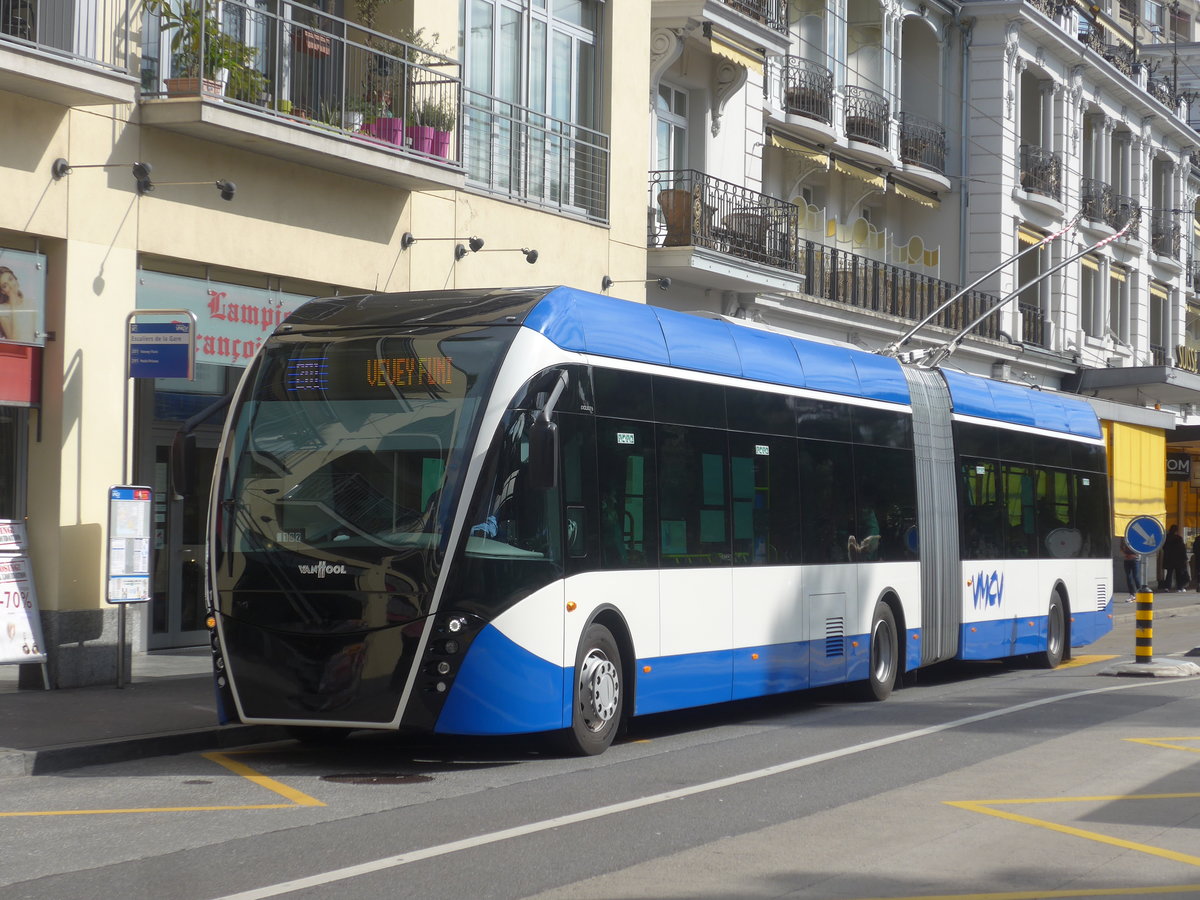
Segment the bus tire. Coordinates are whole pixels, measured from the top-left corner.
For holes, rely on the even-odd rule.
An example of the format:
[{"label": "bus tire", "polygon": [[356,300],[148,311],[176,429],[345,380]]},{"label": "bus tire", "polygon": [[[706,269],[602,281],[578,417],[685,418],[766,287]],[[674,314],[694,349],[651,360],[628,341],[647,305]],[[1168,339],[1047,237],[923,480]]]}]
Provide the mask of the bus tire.
[{"label": "bus tire", "polygon": [[606,626],[592,622],[582,635],[577,652],[574,670],[571,725],[565,732],[563,744],[565,750],[573,755],[596,755],[605,751],[611,744],[622,721],[624,702],[624,687],[621,655],[616,640]]},{"label": "bus tire", "polygon": [[863,699],[880,701],[888,698],[892,692],[898,675],[900,650],[894,615],[888,603],[879,601],[874,610],[869,638],[869,677],[862,686],[861,695]]},{"label": "bus tire", "polygon": [[1056,590],[1052,595],[1049,605],[1047,620],[1047,645],[1045,650],[1034,655],[1034,660],[1038,666],[1048,669],[1054,669],[1062,662],[1065,650],[1066,632],[1066,618],[1061,596]]}]

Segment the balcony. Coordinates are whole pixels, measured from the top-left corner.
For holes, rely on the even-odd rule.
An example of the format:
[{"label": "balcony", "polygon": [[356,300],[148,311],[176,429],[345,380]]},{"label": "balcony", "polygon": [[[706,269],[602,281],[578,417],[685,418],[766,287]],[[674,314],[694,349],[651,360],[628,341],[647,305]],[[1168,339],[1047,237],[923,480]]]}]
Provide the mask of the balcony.
[{"label": "balcony", "polygon": [[[678,276],[718,289],[747,290],[786,286],[825,300],[918,322],[959,290],[955,285],[932,276],[806,239],[801,234],[797,206],[693,170],[650,172],[650,198],[655,214],[647,245],[660,254],[672,248],[689,248],[706,256],[700,263],[693,256],[678,264],[665,257],[650,261],[655,272],[692,269]],[[996,298],[978,291],[969,293],[934,319],[933,324],[958,332],[995,303]],[[971,330],[974,335],[999,338],[999,317],[991,314]]]},{"label": "balcony", "polygon": [[1161,257],[1165,257],[1175,260],[1180,260],[1181,234],[1181,229],[1173,212],[1167,211],[1153,214],[1150,221],[1151,232],[1151,251]]},{"label": "balcony", "polygon": [[1024,143],[1020,148],[1020,189],[1028,194],[1036,194],[1061,203],[1062,187],[1062,160],[1058,154],[1040,147]]},{"label": "balcony", "polygon": [[862,87],[847,85],[845,89],[845,110],[844,127],[847,140],[867,144],[874,147],[886,150],[888,146],[889,115],[889,101],[881,94]]},{"label": "balcony", "polygon": [[784,34],[788,33],[787,0],[720,0],[724,5],[739,12]]},{"label": "balcony", "polygon": [[1021,320],[1021,339],[1022,343],[1040,347],[1044,347],[1046,338],[1046,327],[1045,316],[1040,306],[1036,304],[1017,302]]},{"label": "balcony", "polygon": [[133,51],[130,28],[134,0],[95,0],[88,4],[57,2],[53,0],[0,0],[0,90],[37,98],[64,106],[89,106],[107,104],[133,104],[137,95],[137,84],[128,67]]},{"label": "balcony", "polygon": [[518,202],[604,224],[608,219],[609,142],[607,135],[486,94],[465,91],[463,156],[466,169],[466,183],[471,187]]},{"label": "balcony", "polygon": [[[458,62],[418,43],[410,43],[288,0],[267,9],[236,0],[223,0],[218,18],[212,0],[203,0],[207,25],[190,29],[189,40],[176,39],[188,27],[148,16],[143,41],[142,74],[142,120],[146,124],[407,190],[454,189],[465,184],[462,160],[461,68]],[[206,61],[201,77],[199,60]]]}]

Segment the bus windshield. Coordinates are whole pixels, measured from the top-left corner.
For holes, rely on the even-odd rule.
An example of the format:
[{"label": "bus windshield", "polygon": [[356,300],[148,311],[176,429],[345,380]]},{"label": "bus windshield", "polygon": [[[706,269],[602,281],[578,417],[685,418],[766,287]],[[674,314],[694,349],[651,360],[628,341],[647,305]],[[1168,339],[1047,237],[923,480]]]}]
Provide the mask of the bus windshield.
[{"label": "bus windshield", "polygon": [[[444,553],[444,538],[460,487],[461,463],[475,432],[487,392],[515,329],[471,326],[405,329],[366,333],[277,336],[263,351],[236,411],[223,483],[225,547],[236,553],[283,550],[358,566],[392,568],[398,551]],[[285,585],[261,585],[267,590]]]}]

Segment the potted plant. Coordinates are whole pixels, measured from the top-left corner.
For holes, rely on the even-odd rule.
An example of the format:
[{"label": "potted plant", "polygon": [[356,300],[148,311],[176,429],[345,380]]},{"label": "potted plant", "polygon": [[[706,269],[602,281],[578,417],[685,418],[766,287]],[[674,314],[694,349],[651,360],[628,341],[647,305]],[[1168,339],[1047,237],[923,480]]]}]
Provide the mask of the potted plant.
[{"label": "potted plant", "polygon": [[429,152],[444,158],[448,157],[451,135],[457,123],[456,106],[448,100],[427,100],[416,109],[416,118],[419,126],[432,130]]},{"label": "potted plant", "polygon": [[265,75],[251,67],[258,50],[236,40],[222,30],[217,14],[217,0],[185,0],[177,10],[169,0],[146,0],[146,10],[159,16],[161,30],[171,33],[171,44],[173,77],[164,79],[168,95],[209,93],[224,94],[223,74],[233,83],[238,98],[258,101],[266,85]]}]

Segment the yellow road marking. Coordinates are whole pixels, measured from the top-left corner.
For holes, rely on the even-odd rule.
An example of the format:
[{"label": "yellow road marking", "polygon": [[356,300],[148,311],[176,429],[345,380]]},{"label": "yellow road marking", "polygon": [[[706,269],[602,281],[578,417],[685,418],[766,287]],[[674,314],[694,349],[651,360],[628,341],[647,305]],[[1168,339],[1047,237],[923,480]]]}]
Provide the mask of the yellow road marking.
[{"label": "yellow road marking", "polygon": [[1073,657],[1073,658],[1060,664],[1057,668],[1062,669],[1073,668],[1105,661],[1117,658],[1117,655],[1082,655]]},{"label": "yellow road marking", "polygon": [[[258,785],[287,799],[289,803],[245,805],[224,805],[70,810],[56,810],[13,812],[0,812],[0,818],[126,814],[177,812],[239,811],[282,809],[292,809],[300,807],[322,807],[326,804],[269,777],[261,774],[242,763],[230,758],[233,753],[211,752],[200,754],[205,758]],[[258,751],[238,751],[244,754]]]},{"label": "yellow road marking", "polygon": [[[322,802],[267,776],[262,775],[244,764],[230,758],[234,753],[210,752],[202,754],[202,756],[259,785],[290,800],[297,806],[320,807],[327,805]],[[238,755],[242,755],[259,751],[238,751]]]},{"label": "yellow road marking", "polygon": [[1180,750],[1187,752],[1200,753],[1200,747],[1186,747],[1176,744],[1167,742],[1186,741],[1193,741],[1200,742],[1200,737],[1165,737],[1154,739],[1142,739],[1130,738],[1125,740],[1131,742],[1140,743],[1160,748]]},{"label": "yellow road marking", "polygon": [[991,806],[1036,803],[1052,803],[1154,799],[1191,799],[1200,798],[1200,793],[1181,794],[1131,795],[1114,796],[1025,799],[990,801],[944,801],[947,805],[1057,832],[1190,865],[1200,867],[1200,857],[1126,840],[1108,835],[993,808]]}]

